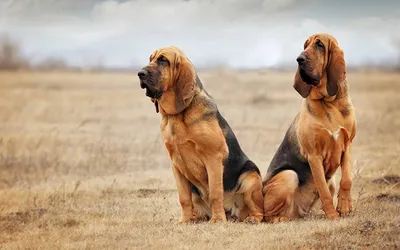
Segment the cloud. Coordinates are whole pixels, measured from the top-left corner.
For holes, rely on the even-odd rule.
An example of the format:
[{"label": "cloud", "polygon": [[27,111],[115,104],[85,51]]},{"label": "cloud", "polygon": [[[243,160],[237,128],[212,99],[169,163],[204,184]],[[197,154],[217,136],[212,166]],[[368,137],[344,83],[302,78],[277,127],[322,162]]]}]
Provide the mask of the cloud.
[{"label": "cloud", "polygon": [[[354,66],[373,63],[395,63],[397,58],[396,50],[393,41],[399,33],[400,17],[398,11],[391,6],[386,7],[388,15],[375,16],[372,10],[356,4],[352,7],[358,14],[356,20],[351,14],[338,16],[335,20],[324,18],[324,12],[338,11],[333,8],[346,8],[346,2],[334,5],[328,1],[306,0],[182,0],[141,0],[119,1],[73,0],[15,0],[8,8],[5,0],[0,0],[0,9],[4,15],[0,19],[0,31],[6,31],[22,40],[28,54],[63,57],[73,64],[87,64],[101,57],[108,66],[138,66],[146,63],[149,55],[156,48],[169,45],[180,46],[198,67],[223,64],[227,66],[242,68],[255,68],[282,65],[295,65],[295,58],[301,52],[304,41],[309,35],[318,32],[328,32],[336,36],[345,53],[348,64]],[[321,17],[309,14],[310,9],[322,11]]]}]

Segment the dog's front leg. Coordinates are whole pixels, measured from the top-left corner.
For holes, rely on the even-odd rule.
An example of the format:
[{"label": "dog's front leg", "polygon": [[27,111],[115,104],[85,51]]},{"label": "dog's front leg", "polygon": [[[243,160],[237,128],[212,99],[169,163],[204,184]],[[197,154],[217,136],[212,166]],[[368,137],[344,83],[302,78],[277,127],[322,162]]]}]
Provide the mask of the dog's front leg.
[{"label": "dog's front leg", "polygon": [[223,178],[223,167],[222,160],[216,160],[215,159],[207,161],[206,165],[208,177],[209,193],[210,205],[211,203],[212,217],[210,223],[222,222],[226,222],[226,216],[224,208],[224,201]]},{"label": "dog's front leg", "polygon": [[192,196],[190,183],[182,173],[174,166],[172,166],[174,175],[175,176],[178,193],[180,205],[182,210],[181,213],[181,217],[178,223],[187,223],[191,221],[193,216],[193,209]]},{"label": "dog's front leg", "polygon": [[341,217],[342,216],[346,216],[351,212],[352,208],[351,192],[352,182],[351,159],[351,143],[345,152],[344,152],[342,161],[341,165],[342,173],[340,184],[339,192],[338,195],[338,199],[337,210]]},{"label": "dog's front leg", "polygon": [[328,185],[326,181],[324,170],[322,156],[309,156],[308,159],[312,173],[313,179],[321,200],[322,204],[322,208],[326,215],[331,220],[339,218],[339,215],[335,209],[333,202],[333,198],[330,192]]}]

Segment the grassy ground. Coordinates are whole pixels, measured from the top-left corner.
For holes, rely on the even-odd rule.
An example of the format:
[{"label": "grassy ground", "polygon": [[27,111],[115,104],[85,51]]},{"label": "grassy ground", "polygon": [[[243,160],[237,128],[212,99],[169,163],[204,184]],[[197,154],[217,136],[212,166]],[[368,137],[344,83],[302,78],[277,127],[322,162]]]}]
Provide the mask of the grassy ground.
[{"label": "grassy ground", "polygon": [[[355,106],[358,123],[358,133],[354,143],[353,158],[354,185],[353,196],[355,211],[351,217],[334,222],[327,221],[322,215],[319,204],[308,218],[288,223],[252,225],[233,223],[222,225],[199,224],[195,225],[176,225],[180,212],[175,185],[166,151],[163,147],[159,131],[159,116],[140,88],[135,74],[121,74],[27,73],[0,73],[0,248],[13,249],[232,249],[303,248],[400,249],[400,75],[388,73],[349,73],[350,92]],[[300,107],[301,98],[292,88],[293,73],[253,72],[236,72],[220,70],[198,73],[208,91],[216,100],[220,110],[232,127],[246,153],[259,167],[263,175],[287,128]]]}]

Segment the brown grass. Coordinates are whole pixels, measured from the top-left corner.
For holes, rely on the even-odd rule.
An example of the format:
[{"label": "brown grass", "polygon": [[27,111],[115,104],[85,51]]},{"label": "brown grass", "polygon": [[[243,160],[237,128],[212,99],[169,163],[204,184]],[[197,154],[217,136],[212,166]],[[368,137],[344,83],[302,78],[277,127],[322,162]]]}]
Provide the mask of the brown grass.
[{"label": "brown grass", "polygon": [[[354,184],[353,195],[355,210],[351,217],[334,222],[327,221],[318,206],[308,218],[289,223],[252,225],[229,223],[225,225],[210,225],[206,223],[193,225],[175,225],[180,213],[174,179],[169,168],[169,162],[159,134],[159,116],[140,88],[135,74],[13,73],[0,73],[0,248],[13,249],[235,249],[299,248],[400,249],[400,74],[376,73],[352,73],[348,76],[352,98],[357,110],[358,132],[354,145]],[[301,98],[292,88],[293,73],[212,71],[199,74],[207,89],[217,101],[220,110],[232,127],[245,151],[264,173],[288,126],[300,107]]]}]

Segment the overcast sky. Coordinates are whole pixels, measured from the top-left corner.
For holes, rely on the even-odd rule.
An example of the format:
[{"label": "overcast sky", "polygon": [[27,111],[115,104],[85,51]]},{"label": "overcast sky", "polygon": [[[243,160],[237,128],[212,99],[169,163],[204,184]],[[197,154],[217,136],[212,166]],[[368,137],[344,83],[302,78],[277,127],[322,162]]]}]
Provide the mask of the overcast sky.
[{"label": "overcast sky", "polygon": [[182,48],[197,67],[212,65],[223,65],[244,68],[256,68],[281,65],[295,65],[295,59],[302,50],[303,43],[308,36],[317,32],[327,32],[336,36],[345,52],[345,56],[349,65],[388,63],[395,64],[398,58],[397,50],[394,41],[400,38],[400,0],[185,0],[132,0],[128,1],[74,0],[0,0],[0,33],[7,33],[21,41],[25,53],[37,60],[46,57],[63,57],[71,63],[80,65],[93,64],[100,60],[108,66],[136,66],[145,64],[153,50],[161,46],[174,45]]}]

